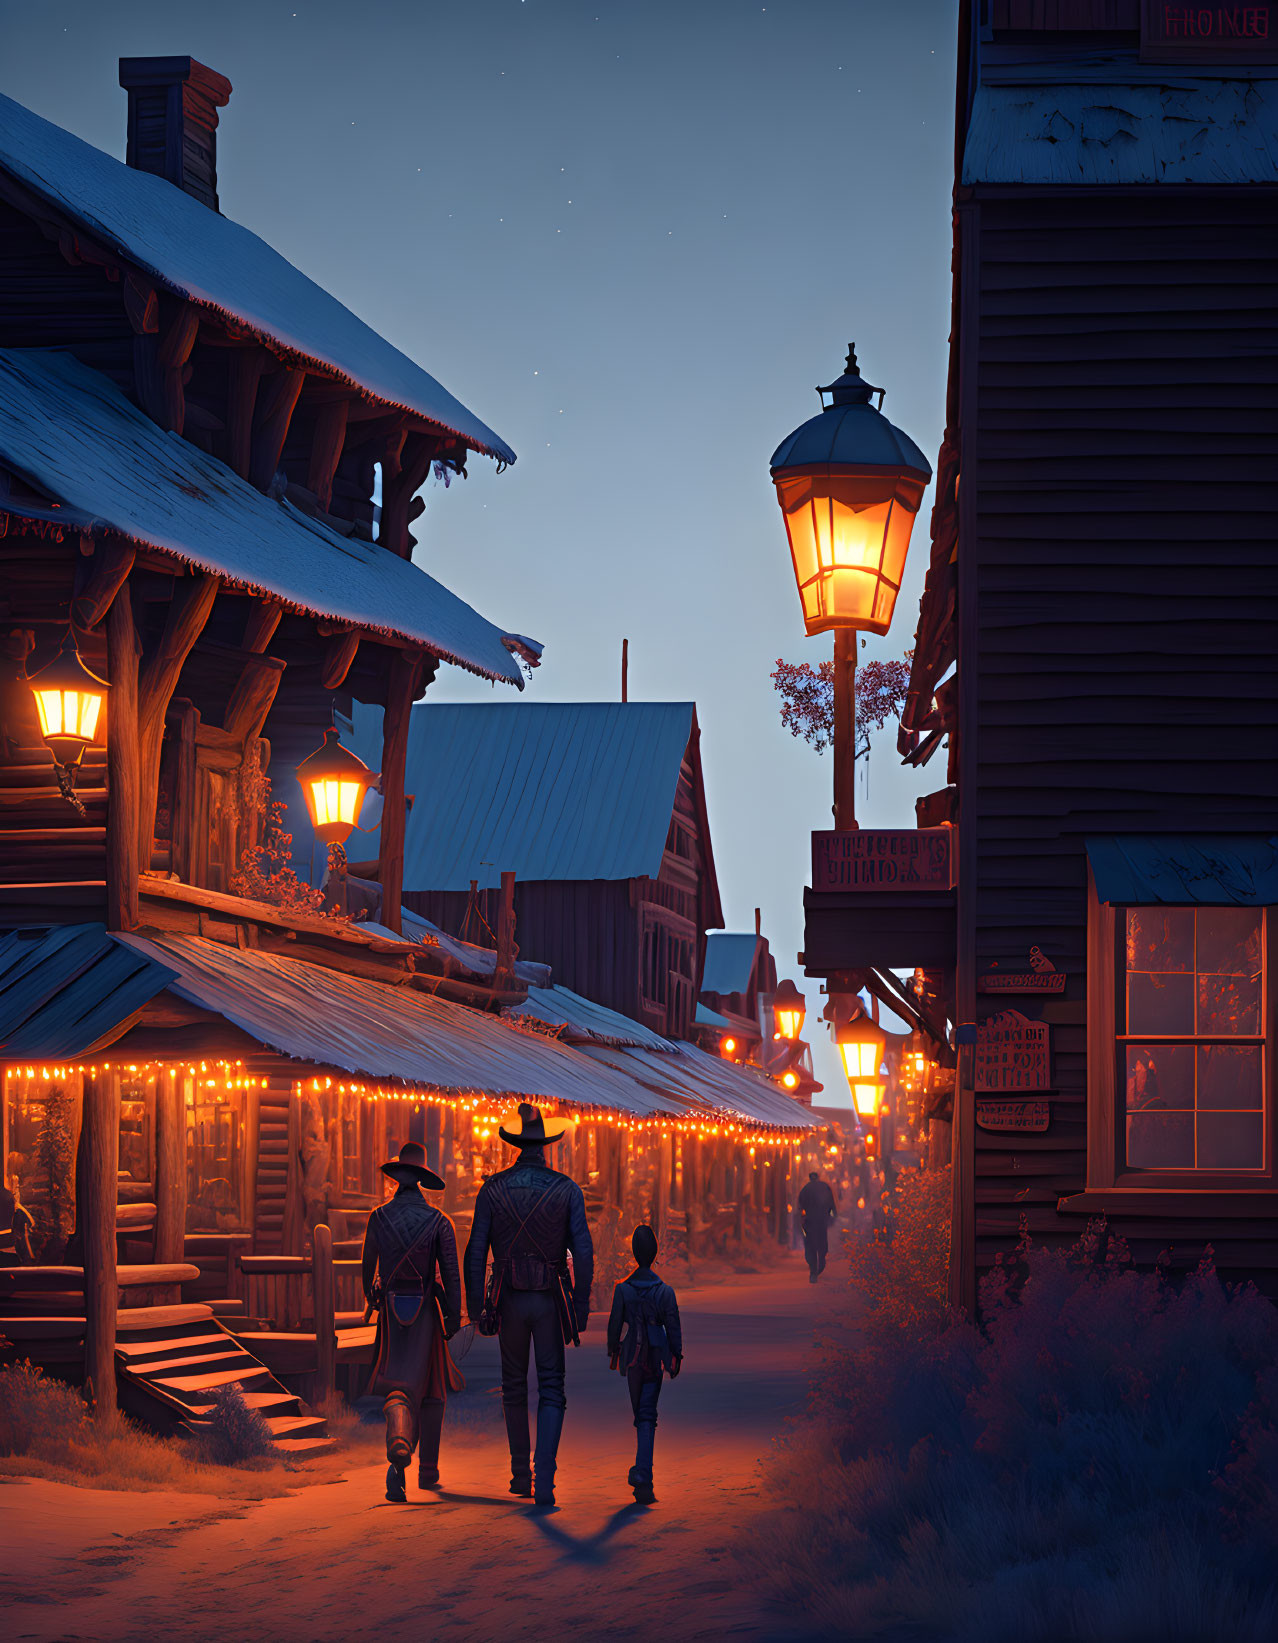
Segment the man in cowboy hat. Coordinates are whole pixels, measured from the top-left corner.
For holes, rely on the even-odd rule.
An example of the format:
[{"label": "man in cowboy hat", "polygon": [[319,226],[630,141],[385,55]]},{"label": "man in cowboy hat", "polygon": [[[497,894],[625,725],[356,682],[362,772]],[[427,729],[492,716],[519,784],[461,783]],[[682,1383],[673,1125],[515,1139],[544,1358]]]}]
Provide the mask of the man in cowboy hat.
[{"label": "man in cowboy hat", "polygon": [[[517,1163],[487,1179],[478,1195],[464,1265],[468,1312],[482,1333],[499,1334],[502,1371],[502,1397],[511,1456],[511,1494],[533,1497],[537,1505],[553,1505],[556,1461],[565,1408],[565,1342],[576,1339],[588,1322],[594,1256],[581,1190],[570,1178],[547,1167],[543,1151],[569,1127],[563,1120],[545,1121],[538,1107],[522,1102],[517,1126],[510,1120],[498,1129],[502,1139],[520,1152]],[[530,1347],[536,1363],[538,1386],[535,1464],[530,1459],[527,1386]],[[568,1278],[568,1252],[574,1261],[572,1283]],[[493,1266],[485,1286],[490,1248]]]},{"label": "man in cowboy hat", "polygon": [[363,1248],[362,1275],[365,1296],[378,1313],[375,1361],[369,1391],[384,1398],[388,1466],[386,1488],[387,1500],[406,1501],[405,1471],[420,1437],[418,1484],[422,1489],[438,1486],[438,1458],[447,1391],[463,1385],[445,1344],[460,1326],[461,1290],[455,1235],[451,1221],[422,1197],[421,1188],[442,1192],[446,1183],[427,1167],[423,1146],[409,1141],[396,1157],[381,1166],[383,1173],[398,1183],[397,1193],[370,1215]]}]

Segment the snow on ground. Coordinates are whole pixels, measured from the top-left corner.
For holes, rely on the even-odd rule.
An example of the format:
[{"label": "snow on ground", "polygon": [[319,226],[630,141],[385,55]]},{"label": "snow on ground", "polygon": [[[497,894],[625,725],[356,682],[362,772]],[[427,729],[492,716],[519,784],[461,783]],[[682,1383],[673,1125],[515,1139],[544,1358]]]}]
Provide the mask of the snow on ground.
[{"label": "snow on ground", "polygon": [[686,1370],[662,1392],[657,1440],[655,1508],[636,1507],[624,1480],[633,1458],[633,1429],[624,1381],[607,1370],[602,1315],[595,1316],[579,1350],[569,1352],[568,1409],[554,1512],[541,1513],[507,1495],[508,1462],[498,1400],[496,1343],[479,1340],[464,1365],[469,1384],[445,1425],[441,1494],[410,1492],[407,1506],[383,1501],[384,1460],[369,1464],[360,1452],[339,1483],[304,1487],[286,1498],[226,1507],[192,1495],[116,1493],[24,1479],[0,1485],[0,1544],[6,1549],[0,1586],[8,1639],[64,1643],[182,1639],[187,1643],[231,1643],[264,1637],[270,1643],[357,1643],[364,1639],[571,1640],[661,1637],[671,1643],[714,1638],[773,1639],[790,1635],[781,1617],[763,1612],[738,1559],[752,1519],[765,1505],[756,1464],[806,1390],[805,1370],[814,1324],[829,1314],[837,1294],[832,1281],[811,1288],[801,1257],[796,1254],[772,1271],[689,1292],[684,1299]]}]

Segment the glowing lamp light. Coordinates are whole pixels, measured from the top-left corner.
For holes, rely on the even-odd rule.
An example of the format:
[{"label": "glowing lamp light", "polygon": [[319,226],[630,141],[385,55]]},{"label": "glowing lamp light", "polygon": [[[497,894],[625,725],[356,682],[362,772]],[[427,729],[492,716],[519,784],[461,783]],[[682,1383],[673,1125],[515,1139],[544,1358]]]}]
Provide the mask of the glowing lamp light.
[{"label": "glowing lamp light", "polygon": [[72,631],[67,636],[58,655],[27,681],[33,693],[42,736],[59,767],[79,766],[86,746],[100,740],[105,726],[102,711],[109,684],[90,671],[81,661]]},{"label": "glowing lamp light", "polygon": [[779,985],[773,999],[773,1013],[779,1037],[792,1042],[798,1039],[805,1020],[805,1001],[792,981],[785,979]]},{"label": "glowing lamp light", "polygon": [[[807,634],[842,628],[887,634],[902,580],[911,533],[932,468],[915,443],[881,414],[883,391],[865,382],[858,371],[854,347],[850,346],[844,375],[818,391],[823,410],[788,436],[771,456],[771,473],[785,521]],[[870,403],[874,394],[880,395],[879,409]]]},{"label": "glowing lamp light", "polygon": [[793,1089],[797,1087],[799,1081],[797,1076],[793,1071],[784,1073],[781,1082],[786,1089]]},{"label": "glowing lamp light", "polygon": [[887,1036],[871,1019],[863,1014],[852,1020],[841,1022],[836,1029],[835,1040],[839,1048],[857,1112],[862,1117],[876,1116],[886,1085],[879,1075]]},{"label": "glowing lamp light", "polygon": [[731,1057],[735,1054],[737,1047],[735,1038],[729,1036],[721,1039],[720,1046],[721,1052],[724,1057]]},{"label": "glowing lamp light", "polygon": [[328,845],[343,844],[356,825],[366,793],[377,777],[366,764],[342,745],[335,726],[325,732],[323,745],[296,767],[316,837]]}]

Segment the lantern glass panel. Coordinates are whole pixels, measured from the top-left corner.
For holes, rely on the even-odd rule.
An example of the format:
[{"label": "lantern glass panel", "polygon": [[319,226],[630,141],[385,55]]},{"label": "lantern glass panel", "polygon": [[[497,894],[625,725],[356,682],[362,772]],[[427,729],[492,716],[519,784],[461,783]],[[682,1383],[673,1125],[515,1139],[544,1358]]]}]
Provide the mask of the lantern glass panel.
[{"label": "lantern glass panel", "polygon": [[35,690],[34,695],[43,738],[55,736],[73,738],[88,743],[94,739],[99,721],[103,697],[95,692],[53,688]]},{"label": "lantern glass panel", "polygon": [[914,521],[922,497],[923,483],[895,473],[849,473],[832,468],[775,475],[785,519],[807,632],[815,633],[843,626],[885,634],[891,622]]},{"label": "lantern glass panel", "polygon": [[884,1086],[881,1082],[858,1082],[853,1085],[853,1096],[858,1116],[869,1118],[877,1115]]},{"label": "lantern glass panel", "polygon": [[875,1042],[846,1042],[839,1045],[843,1056],[846,1074],[849,1080],[877,1078],[879,1071],[879,1059],[880,1045]]},{"label": "lantern glass panel", "polygon": [[791,1041],[797,1038],[803,1023],[805,1012],[801,1010],[774,1007],[774,1017],[781,1037]]}]

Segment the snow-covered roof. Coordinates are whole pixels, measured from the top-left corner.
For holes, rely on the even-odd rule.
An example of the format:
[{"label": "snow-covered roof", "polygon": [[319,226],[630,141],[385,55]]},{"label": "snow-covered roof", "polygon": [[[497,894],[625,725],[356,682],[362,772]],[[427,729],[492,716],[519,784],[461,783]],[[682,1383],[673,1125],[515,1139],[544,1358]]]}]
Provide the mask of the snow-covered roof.
[{"label": "snow-covered roof", "polygon": [[171,291],[219,313],[264,340],[325,367],[369,395],[420,416],[461,437],[472,448],[510,464],[516,455],[502,439],[425,371],[253,233],[202,204],[165,179],[129,167],[8,98],[0,96],[0,167]]},{"label": "snow-covered roof", "polygon": [[522,686],[521,670],[503,632],[419,568],[382,546],[339,534],[285,502],[263,495],[224,465],[175,434],[165,432],[131,404],[110,380],[65,354],[43,350],[0,350],[0,462],[61,504],[67,526],[108,529],[300,609],[419,642],[437,655],[482,676]]}]

